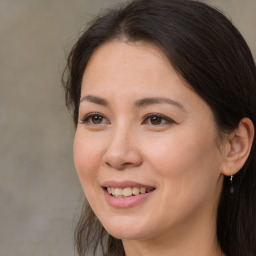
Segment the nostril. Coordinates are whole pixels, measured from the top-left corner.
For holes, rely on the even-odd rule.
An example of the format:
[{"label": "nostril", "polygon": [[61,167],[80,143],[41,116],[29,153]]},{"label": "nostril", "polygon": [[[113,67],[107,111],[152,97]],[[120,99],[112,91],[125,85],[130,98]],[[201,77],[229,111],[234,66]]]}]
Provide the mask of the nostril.
[{"label": "nostril", "polygon": [[108,167],[112,167],[110,163],[109,162],[105,162],[105,163]]},{"label": "nostril", "polygon": [[133,165],[133,164],[129,162],[121,163],[122,164],[115,163],[105,162],[105,163],[108,167],[118,169],[120,170],[125,169],[125,168],[130,166]]}]

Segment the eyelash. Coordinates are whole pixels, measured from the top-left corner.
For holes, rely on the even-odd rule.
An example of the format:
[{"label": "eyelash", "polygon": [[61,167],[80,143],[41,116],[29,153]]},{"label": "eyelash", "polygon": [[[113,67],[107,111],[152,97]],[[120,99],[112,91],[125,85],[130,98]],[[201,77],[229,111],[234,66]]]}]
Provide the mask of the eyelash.
[{"label": "eyelash", "polygon": [[[170,118],[165,116],[161,114],[155,113],[151,113],[145,116],[143,121],[142,124],[146,123],[145,122],[150,120],[150,118],[156,117],[161,119],[161,122],[164,121],[166,125],[167,124],[175,123],[175,121]],[[151,123],[151,125],[156,126],[165,125],[161,123],[162,124],[159,124],[155,125]]]},{"label": "eyelash", "polygon": [[[96,125],[100,125],[108,123],[108,124],[110,123],[105,116],[99,113],[95,112],[96,113],[91,113],[87,114],[81,119],[81,123],[83,124]],[[175,121],[170,118],[167,117],[161,114],[155,113],[151,113],[147,115],[143,118],[143,120],[142,124],[146,124],[149,122],[150,118],[156,117],[156,118],[160,119],[161,124],[157,124],[149,123],[149,125],[156,126],[162,126],[160,125],[175,123]],[[103,119],[107,120],[102,123],[97,124],[92,121],[93,116],[94,117],[97,116],[101,118],[101,120]],[[162,122],[163,121],[166,123],[162,124]]]},{"label": "eyelash", "polygon": [[[91,118],[95,117],[96,116],[97,116],[103,119],[107,120],[107,118],[105,118],[105,116],[99,113],[95,112],[96,113],[91,113],[87,114],[81,119],[81,123],[83,124],[96,125],[102,125],[102,123],[100,124],[96,124],[92,122]],[[106,121],[108,122],[103,122],[105,123],[110,122]]]}]

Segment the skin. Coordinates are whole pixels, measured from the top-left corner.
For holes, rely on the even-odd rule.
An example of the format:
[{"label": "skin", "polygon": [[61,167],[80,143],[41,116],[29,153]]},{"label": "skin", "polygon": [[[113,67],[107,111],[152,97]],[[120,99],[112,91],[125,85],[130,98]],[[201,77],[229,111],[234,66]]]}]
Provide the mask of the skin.
[{"label": "skin", "polygon": [[[108,232],[115,237],[122,239],[125,250],[127,256],[146,255],[213,256],[222,255],[216,239],[216,213],[223,180],[223,170],[227,170],[227,150],[231,149],[230,144],[224,141],[220,144],[219,132],[216,126],[212,111],[208,106],[175,71],[164,55],[158,48],[144,42],[131,43],[120,41],[111,41],[98,48],[92,56],[85,70],[82,83],[81,99],[78,124],[74,144],[74,161],[85,194],[94,212]],[[156,188],[153,194],[140,204],[124,209],[115,208],[109,205],[105,199],[102,183],[110,180],[119,181],[129,180],[149,185]],[[136,101],[153,97],[168,98],[176,103],[170,104],[166,102],[149,104],[135,105]],[[163,116],[155,122],[146,116],[151,113],[157,113]],[[101,116],[100,121],[87,115],[96,112]],[[101,98],[106,102],[92,100],[87,95]]]}]

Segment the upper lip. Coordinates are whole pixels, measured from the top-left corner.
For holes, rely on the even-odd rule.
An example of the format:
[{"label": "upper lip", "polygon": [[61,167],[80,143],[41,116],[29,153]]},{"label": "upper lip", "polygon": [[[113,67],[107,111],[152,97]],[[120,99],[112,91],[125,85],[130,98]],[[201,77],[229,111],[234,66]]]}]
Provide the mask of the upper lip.
[{"label": "upper lip", "polygon": [[121,188],[132,187],[136,187],[140,188],[142,187],[147,189],[152,188],[156,188],[153,186],[144,184],[132,181],[126,180],[128,181],[116,181],[110,180],[112,181],[107,181],[101,184],[103,185],[100,185],[104,188],[108,187]]}]

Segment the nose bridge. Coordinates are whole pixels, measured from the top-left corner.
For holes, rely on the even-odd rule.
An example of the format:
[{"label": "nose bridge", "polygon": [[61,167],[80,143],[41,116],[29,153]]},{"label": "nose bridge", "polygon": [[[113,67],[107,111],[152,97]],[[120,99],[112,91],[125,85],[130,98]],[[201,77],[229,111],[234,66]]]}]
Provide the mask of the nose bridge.
[{"label": "nose bridge", "polygon": [[114,148],[120,146],[124,151],[130,144],[130,147],[132,143],[130,140],[132,130],[130,126],[124,123],[121,124],[116,126],[112,131],[111,137],[110,140],[110,145],[108,146],[112,146]]},{"label": "nose bridge", "polygon": [[122,169],[128,166],[138,166],[141,162],[141,158],[139,150],[135,140],[135,132],[132,126],[125,122],[121,122],[112,128],[111,134],[109,137],[108,146],[105,153],[104,158],[104,162],[108,165],[117,169]]}]

